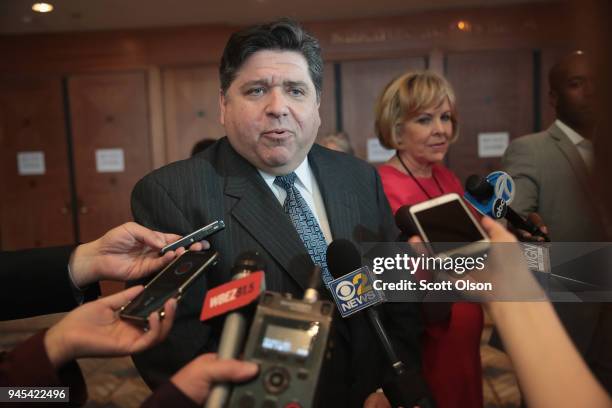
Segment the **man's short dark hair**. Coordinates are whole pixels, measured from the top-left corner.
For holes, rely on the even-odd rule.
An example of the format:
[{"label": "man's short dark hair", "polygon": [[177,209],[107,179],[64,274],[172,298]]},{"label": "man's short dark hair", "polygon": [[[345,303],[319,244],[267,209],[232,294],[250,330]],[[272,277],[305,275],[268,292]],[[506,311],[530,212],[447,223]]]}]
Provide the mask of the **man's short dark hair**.
[{"label": "man's short dark hair", "polygon": [[303,29],[298,23],[289,19],[281,19],[270,23],[252,26],[232,34],[225,47],[219,70],[222,94],[225,94],[235,78],[238,71],[247,59],[253,54],[259,51],[266,50],[294,51],[303,55],[307,62],[310,76],[315,87],[318,100],[321,94],[323,71],[323,64],[320,46],[317,40]]}]

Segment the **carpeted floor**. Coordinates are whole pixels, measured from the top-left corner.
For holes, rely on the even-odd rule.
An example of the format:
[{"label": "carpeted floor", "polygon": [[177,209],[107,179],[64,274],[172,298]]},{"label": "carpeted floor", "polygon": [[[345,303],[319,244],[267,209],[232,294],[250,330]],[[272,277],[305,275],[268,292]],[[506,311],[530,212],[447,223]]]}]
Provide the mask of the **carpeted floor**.
[{"label": "carpeted floor", "polygon": [[[138,407],[149,395],[150,391],[138,374],[130,358],[115,358],[113,359],[83,359],[79,361],[88,386],[89,400],[85,407],[92,408],[111,408],[118,407],[127,408]],[[511,408],[519,406],[520,396],[510,361],[505,354],[485,344],[491,334],[491,326],[489,322],[484,330],[481,352],[484,373],[483,388],[485,403],[485,408]],[[59,319],[62,315],[50,315],[42,317],[5,322],[0,322],[0,350],[7,350],[39,330],[52,324]]]}]

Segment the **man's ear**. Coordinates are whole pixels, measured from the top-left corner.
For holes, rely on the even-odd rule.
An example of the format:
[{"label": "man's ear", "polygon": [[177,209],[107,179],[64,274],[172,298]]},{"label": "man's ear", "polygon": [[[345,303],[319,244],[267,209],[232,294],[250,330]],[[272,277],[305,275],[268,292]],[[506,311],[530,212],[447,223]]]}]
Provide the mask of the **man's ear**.
[{"label": "man's ear", "polygon": [[549,105],[554,109],[556,110],[558,100],[558,96],[557,92],[551,89],[548,94],[549,101]]},{"label": "man's ear", "polygon": [[219,92],[219,104],[220,112],[219,119],[220,122],[224,127],[225,123],[225,110],[226,98],[223,91],[221,89]]}]

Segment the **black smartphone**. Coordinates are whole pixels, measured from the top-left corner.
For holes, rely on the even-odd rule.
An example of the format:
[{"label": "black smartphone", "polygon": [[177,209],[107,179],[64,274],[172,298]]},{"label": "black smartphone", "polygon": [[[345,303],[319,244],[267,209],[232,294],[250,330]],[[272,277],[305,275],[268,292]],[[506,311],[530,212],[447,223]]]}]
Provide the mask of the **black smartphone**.
[{"label": "black smartphone", "polygon": [[225,227],[224,221],[220,220],[217,220],[193,232],[170,244],[164,247],[160,251],[160,255],[164,255],[168,251],[177,249],[183,247],[187,247],[196,242],[200,241],[209,236],[215,233],[224,229]]},{"label": "black smartphone", "polygon": [[152,279],[138,296],[120,309],[119,316],[123,319],[143,325],[148,325],[148,316],[155,311],[163,312],[163,307],[166,301],[171,298],[175,298],[180,299],[187,287],[199,276],[206,270],[215,265],[218,261],[218,252],[211,250],[201,252],[187,251],[173,261]]}]

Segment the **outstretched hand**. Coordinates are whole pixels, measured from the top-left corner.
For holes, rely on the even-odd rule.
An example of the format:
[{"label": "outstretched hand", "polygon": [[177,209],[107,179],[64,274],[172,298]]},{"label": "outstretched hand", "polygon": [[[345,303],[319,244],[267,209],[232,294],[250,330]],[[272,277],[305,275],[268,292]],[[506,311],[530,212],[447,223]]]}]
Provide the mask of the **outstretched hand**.
[{"label": "outstretched hand", "polygon": [[[97,240],[78,246],[71,256],[70,263],[71,276],[75,284],[81,288],[100,280],[117,280],[121,281],[136,280],[162,268],[175,258],[186,250],[181,248],[176,251],[169,251],[160,257],[158,253],[161,248],[179,239],[179,235],[163,233],[151,230],[133,222],[128,222],[109,231],[103,236]],[[211,247],[207,241],[201,241],[193,244],[189,249],[197,251]]]},{"label": "outstretched hand", "polygon": [[238,382],[245,381],[255,376],[258,370],[258,366],[254,363],[229,359],[224,360],[218,359],[216,354],[210,353],[199,356],[186,365],[173,376],[171,380],[182,392],[199,405],[203,404],[209,395],[212,385],[216,382]]},{"label": "outstretched hand", "polygon": [[50,328],[45,335],[44,343],[51,363],[57,368],[72,360],[83,357],[99,357],[122,356],[140,352],[163,340],[171,329],[176,309],[176,299],[169,299],[164,306],[165,315],[163,321],[157,312],[152,313],[148,318],[149,328],[145,331],[143,327],[122,320],[118,315],[119,309],[142,292],[143,286],[135,286],[116,294],[82,305],[68,314],[59,322]]}]

